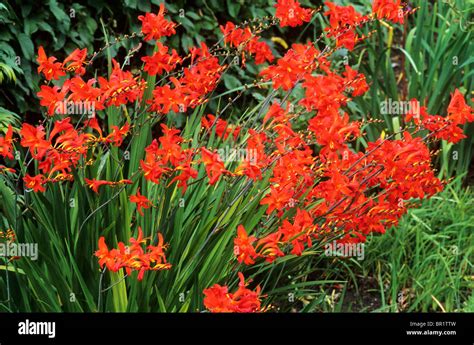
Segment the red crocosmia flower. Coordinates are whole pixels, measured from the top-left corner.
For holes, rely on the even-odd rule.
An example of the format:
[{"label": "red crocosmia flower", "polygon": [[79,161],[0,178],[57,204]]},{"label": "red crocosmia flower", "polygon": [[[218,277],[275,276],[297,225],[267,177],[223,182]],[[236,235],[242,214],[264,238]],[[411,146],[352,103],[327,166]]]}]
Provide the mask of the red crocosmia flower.
[{"label": "red crocosmia flower", "polygon": [[144,170],[144,178],[158,184],[160,179],[163,174],[170,170],[161,161],[161,154],[158,143],[155,138],[152,143],[145,149],[146,154],[145,159],[140,161],[141,168]]},{"label": "red crocosmia flower", "polygon": [[257,65],[265,62],[266,61],[270,62],[273,61],[274,57],[270,48],[267,43],[258,40],[261,38],[251,32],[250,28],[238,28],[231,22],[227,22],[225,26],[220,26],[221,31],[224,35],[224,42],[231,45],[232,47],[243,50],[251,55],[255,55],[255,62]]},{"label": "red crocosmia flower", "polygon": [[222,161],[218,154],[214,153],[203,147],[201,148],[202,160],[205,166],[207,174],[209,178],[209,184],[211,185],[215,184],[221,175],[226,173],[231,174],[228,170],[226,170]]},{"label": "red crocosmia flower", "polygon": [[178,186],[178,187],[182,188],[182,193],[184,194],[186,192],[187,188],[187,182],[192,178],[197,178],[198,174],[198,171],[192,168],[190,164],[190,158],[189,160],[179,164],[176,168],[176,171],[180,172],[180,174],[173,178],[173,180],[169,183],[171,184],[175,182],[175,181],[179,181]]},{"label": "red crocosmia flower", "polygon": [[160,144],[162,149],[160,152],[162,156],[162,160],[164,164],[171,162],[174,166],[179,165],[183,152],[180,144],[183,140],[183,138],[177,134],[181,133],[178,129],[168,128],[165,124],[161,124],[163,135],[159,139]]},{"label": "red crocosmia flower", "polygon": [[138,235],[136,239],[134,238],[133,237],[129,239],[130,247],[132,250],[139,249],[140,245],[144,243],[146,243],[146,239],[143,238],[143,232],[141,227],[138,227]]},{"label": "red crocosmia flower", "polygon": [[364,74],[358,72],[347,65],[345,70],[343,74],[345,78],[347,86],[351,91],[352,97],[356,97],[360,96],[364,94],[369,90],[369,86],[366,81],[366,78]]},{"label": "red crocosmia flower", "polygon": [[86,183],[90,189],[91,188],[95,193],[99,193],[99,188],[104,185],[115,186],[120,186],[126,184],[132,184],[132,181],[128,179],[123,179],[119,181],[115,182],[116,181],[109,181],[103,180],[89,179],[85,178]]},{"label": "red crocosmia flower", "polygon": [[186,95],[182,93],[182,89],[181,85],[177,80],[176,78],[172,78],[172,82],[178,82],[174,85],[178,86],[172,89],[170,85],[158,86],[153,91],[153,99],[151,109],[158,112],[166,114],[172,110],[172,111],[176,113],[181,112],[186,112],[188,102],[186,100]]},{"label": "red crocosmia flower", "polygon": [[304,243],[307,243],[308,247],[312,247],[312,242],[309,234],[313,228],[313,220],[307,211],[298,208],[297,212],[292,225],[286,218],[283,222],[282,226],[278,230],[282,235],[282,242],[291,242],[292,247],[291,254],[297,255],[301,255],[304,249]]},{"label": "red crocosmia flower", "polygon": [[412,120],[414,121],[416,125],[420,125],[421,121],[428,117],[429,115],[427,112],[427,108],[423,106],[420,107],[419,104],[418,100],[414,98],[412,98],[409,102],[410,106],[406,115],[405,116],[405,122],[408,122]]},{"label": "red crocosmia flower", "polygon": [[25,187],[29,189],[31,189],[35,192],[45,192],[45,189],[44,184],[47,182],[45,177],[44,176],[40,174],[33,177],[28,174],[26,174],[26,175],[23,179],[25,183]]},{"label": "red crocosmia flower", "polygon": [[[96,80],[92,78],[85,82],[81,77],[77,76],[70,79],[68,86],[71,93],[67,100],[78,102],[88,102],[95,108],[91,110],[103,110],[104,108],[103,102],[99,100],[102,95],[102,90],[93,86],[96,84]],[[94,114],[89,113],[88,116],[93,116]]]},{"label": "red crocosmia flower", "polygon": [[111,185],[111,181],[102,180],[90,179],[85,178],[85,181],[89,188],[91,188],[95,193],[99,193],[99,188],[104,185]]},{"label": "red crocosmia flower", "polygon": [[226,121],[216,117],[212,114],[208,114],[207,117],[204,117],[200,120],[203,127],[210,130],[214,124],[216,129],[216,134],[223,139],[227,139],[229,135],[233,135],[235,141],[240,133],[241,128],[238,126],[234,126],[230,124]]},{"label": "red crocosmia flower", "polygon": [[450,101],[447,111],[448,115],[448,119],[452,120],[455,124],[462,125],[468,122],[474,122],[474,113],[472,108],[467,105],[463,95],[458,89],[456,89]]},{"label": "red crocosmia flower", "polygon": [[80,49],[76,49],[63,61],[62,65],[65,70],[74,72],[77,75],[81,75],[85,74],[85,68],[82,66],[85,64],[85,60],[87,56],[87,48],[85,48],[81,50]]},{"label": "red crocosmia flower", "polygon": [[114,270],[115,268],[115,262],[114,253],[110,251],[109,250],[105,242],[105,237],[101,236],[99,239],[98,245],[98,249],[95,253],[95,254],[99,259],[99,264],[102,269],[105,265],[109,270]]},{"label": "red crocosmia flower", "polygon": [[0,165],[0,173],[3,174],[5,173],[3,172],[15,173],[16,171],[15,169],[7,167],[4,165]]},{"label": "red crocosmia flower", "polygon": [[141,98],[146,84],[144,81],[135,76],[129,71],[123,71],[118,62],[114,59],[112,59],[113,69],[111,74],[109,80],[102,77],[98,77],[98,81],[102,92],[101,101],[105,106],[111,106],[109,105],[120,106]]},{"label": "red crocosmia flower", "polygon": [[354,27],[358,25],[364,17],[356,11],[353,6],[339,6],[326,0],[325,5],[330,9],[323,15],[329,15],[330,28],[325,29],[328,33],[328,37],[336,37],[336,46],[340,48],[342,46],[352,51],[359,38],[354,31]]},{"label": "red crocosmia flower", "polygon": [[268,162],[268,158],[265,152],[265,143],[269,140],[264,132],[258,132],[252,129],[249,129],[250,136],[247,140],[247,154],[244,161],[237,168],[235,172],[236,175],[240,175],[244,174],[251,179],[255,181],[262,178],[262,170],[266,167]]},{"label": "red crocosmia flower", "polygon": [[403,8],[401,4],[400,0],[374,0],[372,7],[372,11],[376,14],[377,18],[381,19],[385,18],[395,23],[399,23],[404,24],[404,15]]},{"label": "red crocosmia flower", "polygon": [[145,36],[146,41],[154,39],[157,40],[164,36],[170,36],[176,33],[175,28],[176,24],[171,21],[169,21],[164,18],[165,10],[165,4],[161,2],[160,7],[158,14],[146,13],[145,16],[141,15],[137,18],[142,22],[142,32]]},{"label": "red crocosmia flower", "polygon": [[42,126],[35,127],[26,123],[23,123],[21,131],[20,129],[21,140],[20,144],[24,147],[28,147],[31,152],[33,158],[38,159],[42,159],[50,147],[51,146],[50,142],[44,139],[46,134]]},{"label": "red crocosmia flower", "polygon": [[323,14],[329,17],[329,21],[332,28],[336,28],[343,27],[346,25],[352,25],[356,24],[363,18],[361,14],[356,11],[353,6],[339,6],[329,1],[325,1],[325,5],[330,9]]},{"label": "red crocosmia flower", "polygon": [[297,0],[278,0],[275,6],[276,10],[275,16],[280,20],[280,26],[283,27],[288,26],[295,27],[301,25],[305,22],[310,22],[312,14],[312,10],[308,9],[302,8]]},{"label": "red crocosmia flower", "polygon": [[248,289],[243,274],[239,272],[238,274],[240,281],[238,289],[235,293],[229,293],[227,286],[221,286],[217,284],[203,291],[205,296],[204,300],[204,304],[207,309],[212,312],[235,312],[242,313],[259,312],[263,311],[261,307],[260,297],[260,288],[258,285],[255,291]]},{"label": "red crocosmia flower", "polygon": [[168,52],[169,48],[165,46],[160,42],[156,42],[157,50],[152,56],[146,56],[141,59],[145,64],[144,69],[149,75],[153,75],[160,74],[164,71],[168,72],[168,73],[175,69],[176,65],[182,62],[182,60],[177,53],[175,49],[173,49],[171,55]]},{"label": "red crocosmia flower", "polygon": [[134,203],[137,203],[137,210],[140,215],[143,216],[144,214],[142,208],[147,209],[151,207],[152,205],[150,200],[144,196],[140,194],[140,188],[138,188],[136,195],[129,196],[129,200]]},{"label": "red crocosmia flower", "polygon": [[330,109],[338,109],[345,104],[350,99],[344,95],[345,87],[345,80],[336,74],[331,74],[326,76],[322,75],[316,76],[307,76],[303,85],[305,89],[305,98],[299,102],[306,107],[308,111],[312,110],[327,111]]},{"label": "red crocosmia flower", "polygon": [[220,25],[220,29],[224,36],[224,42],[237,49],[241,44],[248,44],[253,35],[249,28],[244,28],[246,29],[236,27],[234,23],[228,21],[225,26]]},{"label": "red crocosmia flower", "polygon": [[247,265],[251,265],[255,263],[255,260],[258,256],[252,244],[257,239],[253,236],[248,236],[248,235],[243,225],[239,225],[237,229],[237,236],[234,240],[234,253],[237,257],[238,263],[244,263]]},{"label": "red crocosmia flower", "polygon": [[139,233],[137,238],[130,238],[128,247],[122,242],[118,242],[118,249],[113,249],[109,250],[105,242],[105,237],[100,237],[98,245],[99,249],[94,253],[99,259],[99,264],[101,268],[106,267],[114,273],[123,268],[129,276],[134,271],[138,272],[137,280],[142,280],[146,271],[156,271],[170,269],[172,264],[167,263],[164,251],[166,247],[162,235],[158,232],[158,244],[155,246],[149,245],[146,251],[142,245],[146,244],[147,239],[143,239],[143,233],[140,227],[138,229]]},{"label": "red crocosmia flower", "polygon": [[64,131],[67,132],[72,132],[74,131],[74,127],[71,123],[71,118],[64,118],[66,119],[56,121],[52,130],[49,135],[49,139],[50,141],[58,134]]},{"label": "red crocosmia flower", "polygon": [[255,63],[258,65],[262,64],[266,62],[271,62],[275,59],[274,58],[272,51],[270,47],[266,42],[262,41],[258,41],[256,37],[254,37],[249,43],[246,50],[250,54],[255,56]]},{"label": "red crocosmia flower", "polygon": [[221,72],[226,66],[220,66],[218,58],[210,54],[206,45],[201,42],[201,48],[194,47],[190,49],[191,57],[191,67],[184,68],[183,73],[185,75],[178,79],[174,77],[170,78],[173,88],[169,85],[159,86],[154,89],[153,94],[153,99],[148,101],[151,105],[151,110],[167,114],[171,109],[175,112],[185,112],[189,107],[193,108],[205,102],[205,95],[214,90],[220,78]]},{"label": "red crocosmia flower", "polygon": [[349,139],[359,137],[360,135],[360,124],[356,121],[351,122],[347,113],[340,116],[338,111],[329,111],[320,113],[309,121],[308,129],[313,132],[319,145],[324,146],[322,152],[324,155],[328,151],[341,151],[345,150],[347,146],[346,143]]},{"label": "red crocosmia flower", "polygon": [[89,119],[84,123],[85,128],[86,127],[88,127],[97,131],[98,132],[100,137],[104,136],[103,135],[103,133],[98,121],[96,117],[93,117]]},{"label": "red crocosmia flower", "polygon": [[55,57],[47,57],[45,53],[44,49],[41,45],[38,50],[38,54],[37,61],[39,63],[38,72],[44,74],[46,80],[57,80],[62,76],[66,75],[62,68],[61,63],[57,62]]},{"label": "red crocosmia flower", "polygon": [[267,262],[271,263],[276,259],[285,255],[283,251],[280,248],[282,233],[280,232],[274,232],[260,239],[257,244],[258,252],[259,255],[265,258]]},{"label": "red crocosmia flower", "polygon": [[204,300],[204,304],[206,308],[212,312],[234,312],[232,305],[232,301],[230,297],[232,295],[228,291],[228,286],[220,286],[219,284],[215,284],[215,285],[211,287],[204,290],[203,292],[205,296]]},{"label": "red crocosmia flower", "polygon": [[164,243],[164,239],[162,234],[158,232],[158,243],[156,246],[150,245],[147,248],[149,251],[148,257],[151,264],[150,270],[158,270],[169,269],[173,266],[166,262],[166,257],[164,251],[167,247]]},{"label": "red crocosmia flower", "polygon": [[432,135],[436,138],[445,140],[451,143],[456,143],[463,139],[467,138],[466,137],[463,132],[463,129],[456,124],[441,116],[435,115],[429,115],[422,123],[425,128],[432,132]]},{"label": "red crocosmia flower", "polygon": [[0,136],[0,155],[7,158],[12,159],[14,158],[13,153],[13,138],[12,140],[13,133],[13,129],[11,125],[9,125],[6,133],[5,136]]},{"label": "red crocosmia flower", "polygon": [[[312,74],[311,73],[317,66],[317,60],[320,53],[310,42],[306,45],[298,44],[293,44],[291,49],[287,51],[285,55],[277,61],[277,65],[272,65],[261,71],[260,74],[265,80],[272,80],[274,88],[276,89],[280,87],[286,91],[290,90],[299,81]],[[322,60],[318,61],[320,64]]]},{"label": "red crocosmia flower", "polygon": [[120,128],[117,126],[112,126],[112,133],[108,135],[105,139],[106,142],[111,143],[115,146],[119,147],[120,146],[122,145],[124,137],[127,135],[130,129],[130,126],[127,122],[125,125]]},{"label": "red crocosmia flower", "polygon": [[48,108],[48,114],[51,116],[56,113],[61,114],[65,113],[64,108],[62,112],[60,106],[64,100],[67,92],[64,86],[61,90],[58,86],[49,87],[51,86],[43,85],[39,88],[42,89],[36,94],[40,99],[40,105]]},{"label": "red crocosmia flower", "polygon": [[187,183],[189,179],[198,177],[198,172],[191,165],[195,164],[192,160],[195,153],[193,149],[185,149],[180,146],[184,139],[178,135],[180,131],[176,129],[170,128],[163,124],[161,124],[163,134],[159,139],[159,145],[158,140],[154,139],[150,145],[145,150],[145,160],[141,160],[140,164],[143,170],[145,179],[158,184],[163,174],[175,172],[178,173],[171,181],[169,185],[179,180],[178,184],[184,194],[187,188]]},{"label": "red crocosmia flower", "polygon": [[279,103],[275,103],[270,106],[268,111],[263,120],[264,123],[271,119],[271,123],[275,122],[276,123],[286,123],[289,119],[288,113],[282,107]]},{"label": "red crocosmia flower", "polygon": [[337,35],[336,36],[333,32],[328,34],[328,37],[335,37],[336,39],[336,47],[344,47],[350,51],[352,51],[354,48],[359,38],[355,33],[355,32],[350,30]]},{"label": "red crocosmia flower", "polygon": [[265,213],[270,214],[275,210],[282,210],[286,206],[287,206],[291,199],[293,195],[287,189],[277,187],[273,187],[268,195],[260,201],[260,205],[269,205]]}]

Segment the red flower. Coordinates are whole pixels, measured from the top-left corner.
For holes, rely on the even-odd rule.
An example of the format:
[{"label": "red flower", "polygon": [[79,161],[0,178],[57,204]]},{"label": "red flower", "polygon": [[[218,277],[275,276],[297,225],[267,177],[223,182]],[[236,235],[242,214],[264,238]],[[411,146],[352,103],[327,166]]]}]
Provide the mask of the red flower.
[{"label": "red flower", "polygon": [[13,149],[13,141],[12,137],[13,133],[13,129],[11,125],[9,125],[6,133],[5,136],[0,136],[0,155],[7,158],[12,159],[14,158],[13,153],[12,155]]},{"label": "red flower", "polygon": [[462,125],[468,122],[474,122],[474,114],[473,109],[466,104],[464,97],[457,88],[452,96],[452,97],[447,110],[448,114],[448,118],[453,121],[457,124]]},{"label": "red flower", "polygon": [[113,252],[109,251],[109,250],[105,242],[105,239],[102,235],[99,239],[98,244],[98,249],[95,253],[95,254],[99,259],[99,264],[101,268],[105,266],[110,270],[114,270],[115,268],[115,257]]},{"label": "red flower", "polygon": [[137,238],[130,238],[128,247],[122,242],[118,242],[118,249],[109,250],[105,242],[105,237],[100,237],[98,245],[99,249],[94,254],[99,258],[99,264],[101,268],[106,267],[113,272],[116,272],[124,267],[128,275],[133,271],[138,271],[137,280],[142,280],[146,271],[156,271],[170,269],[172,264],[167,263],[164,251],[166,247],[164,243],[162,234],[158,233],[158,244],[155,246],[149,245],[146,252],[141,245],[145,244],[147,239],[143,239],[143,233],[141,227],[137,228],[139,233]]},{"label": "red flower", "polygon": [[185,112],[189,104],[187,95],[184,93],[185,87],[181,82],[172,76],[170,79],[174,85],[176,87],[172,89],[170,85],[158,86],[153,90],[153,98],[152,105],[151,109],[158,112],[166,114],[173,110],[174,113]]},{"label": "red flower", "polygon": [[425,128],[432,132],[433,136],[436,138],[445,140],[451,143],[456,143],[463,139],[467,138],[466,137],[463,132],[463,129],[453,122],[446,118],[436,115],[431,115],[424,119],[422,123]]},{"label": "red flower", "polygon": [[112,60],[113,68],[109,80],[102,77],[98,77],[100,88],[102,92],[101,101],[106,106],[115,105],[113,106],[118,106],[133,102],[138,99],[141,99],[145,86],[145,82],[137,77],[134,77],[130,71],[123,71],[117,61],[114,59]]},{"label": "red flower", "polygon": [[231,22],[227,22],[225,27],[221,25],[220,27],[221,31],[224,35],[224,42],[230,44],[233,48],[241,49],[245,51],[251,55],[255,55],[255,64],[261,64],[266,61],[270,62],[273,61],[274,57],[268,44],[262,41],[259,41],[260,37],[256,35],[251,32],[250,28],[238,28]]},{"label": "red flower", "polygon": [[329,17],[329,21],[332,28],[334,29],[346,26],[347,25],[354,25],[358,23],[362,19],[362,15],[356,11],[353,6],[339,6],[329,1],[325,1],[325,5],[330,9],[323,14]]},{"label": "red flower", "polygon": [[311,20],[312,10],[302,8],[297,0],[279,0],[275,6],[276,12],[275,16],[280,20],[280,26],[283,27],[288,26],[295,27],[300,25]]},{"label": "red flower", "polygon": [[37,95],[40,99],[40,105],[48,108],[48,114],[52,116],[56,113],[62,113],[57,111],[58,109],[58,104],[62,104],[65,98],[67,92],[64,87],[61,89],[57,86],[50,87],[50,86],[43,85],[39,88],[42,90],[37,93]]},{"label": "red flower", "polygon": [[234,253],[237,257],[238,262],[240,263],[244,262],[247,265],[251,265],[255,263],[255,260],[258,256],[252,244],[257,239],[253,236],[249,237],[243,226],[239,225],[237,229],[237,236],[234,240]]},{"label": "red flower", "polygon": [[202,116],[201,123],[203,127],[210,130],[214,124],[216,129],[216,134],[223,139],[227,139],[229,135],[233,135],[235,141],[240,133],[241,128],[238,126],[234,126],[230,124],[226,121],[222,119],[218,118],[211,114],[207,114],[207,118]]},{"label": "red flower", "polygon": [[25,183],[25,187],[29,189],[33,189],[34,192],[45,192],[45,188],[44,185],[46,182],[46,180],[44,176],[40,174],[33,177],[28,174],[26,174],[26,175],[23,179]]},{"label": "red flower", "polygon": [[103,180],[89,179],[85,178],[85,181],[89,188],[91,188],[95,193],[99,193],[99,188],[104,185],[111,185],[111,182],[109,181]]},{"label": "red flower", "polygon": [[301,255],[304,249],[304,243],[307,243],[308,247],[312,247],[312,242],[309,235],[310,230],[313,228],[313,220],[307,211],[298,209],[292,225],[288,220],[284,219],[282,226],[278,230],[282,235],[282,242],[291,242],[293,248],[291,254],[297,255]]},{"label": "red flower", "polygon": [[20,144],[24,147],[29,148],[33,158],[38,159],[42,159],[50,147],[51,146],[50,142],[44,139],[46,134],[42,126],[35,127],[28,124],[24,123],[20,131],[21,139],[22,137]]},{"label": "red flower", "polygon": [[317,67],[316,60],[320,53],[310,42],[306,45],[298,44],[292,44],[292,49],[288,50],[284,56],[278,60],[276,65],[270,66],[260,72],[260,75],[266,80],[272,80],[274,88],[276,89],[280,87],[286,91],[294,87],[296,83],[312,73],[312,71]]},{"label": "red flower", "polygon": [[[175,112],[185,112],[189,107],[194,108],[205,101],[204,96],[211,91],[215,89],[220,78],[220,72],[225,68],[219,65],[218,59],[210,54],[206,45],[201,42],[201,48],[190,48],[191,58],[191,67],[183,69],[184,76],[179,79],[171,76],[169,79],[174,87],[173,89],[170,84],[156,87],[153,93],[153,99],[149,101],[152,110],[167,114],[171,109]],[[196,62],[196,57],[199,57]]]},{"label": "red flower", "polygon": [[176,171],[179,171],[180,173],[179,175],[174,177],[170,184],[176,182],[174,181],[179,181],[178,186],[178,187],[182,188],[182,193],[184,194],[186,192],[187,188],[187,184],[188,180],[192,178],[196,178],[198,175],[198,171],[192,168],[190,164],[190,160],[182,162],[176,167]]},{"label": "red flower", "polygon": [[[104,110],[103,102],[98,100],[102,97],[102,90],[98,88],[93,86],[97,81],[94,79],[89,79],[86,83],[81,77],[77,76],[69,80],[68,86],[71,93],[69,97],[70,100],[78,102],[89,102],[93,104],[94,108],[93,110]],[[93,116],[93,114],[88,114],[88,116]]]},{"label": "red flower", "polygon": [[281,211],[284,207],[288,205],[292,197],[292,193],[291,193],[286,189],[276,187],[272,187],[270,193],[264,198],[260,202],[261,205],[268,205],[266,212],[267,214],[271,214],[275,209]]},{"label": "red flower", "polygon": [[403,9],[400,3],[400,0],[374,0],[372,7],[372,11],[376,14],[377,18],[381,19],[385,18],[395,23],[399,23],[403,24],[404,20],[404,14]]},{"label": "red flower", "polygon": [[85,60],[87,56],[87,48],[85,48],[81,50],[80,49],[76,49],[63,61],[62,66],[65,70],[74,72],[77,75],[81,75],[85,74],[85,68],[82,66],[85,64]]},{"label": "red flower", "polygon": [[215,284],[215,285],[203,291],[204,295],[205,295],[204,302],[205,307],[212,312],[232,312],[234,311],[232,307],[232,301],[229,294],[227,286],[220,286],[219,284]]},{"label": "red flower", "polygon": [[146,56],[141,59],[145,64],[144,69],[149,75],[153,75],[160,74],[164,71],[169,72],[173,70],[176,66],[178,64],[182,62],[182,59],[178,55],[175,49],[173,49],[171,55],[167,54],[169,49],[160,42],[156,42],[157,50],[152,56]]},{"label": "red flower", "polygon": [[238,274],[240,281],[238,289],[235,293],[228,293],[228,286],[221,286],[217,284],[203,291],[204,295],[205,295],[204,302],[205,307],[212,312],[238,312],[242,313],[258,312],[262,311],[260,299],[260,288],[258,285],[255,291],[248,289],[243,274],[239,272]]},{"label": "red flower", "polygon": [[203,147],[201,149],[202,161],[206,167],[206,171],[209,178],[209,184],[211,185],[215,184],[221,175],[225,173],[230,173],[225,168],[223,163],[217,153],[214,153]]},{"label": "red flower", "polygon": [[345,78],[346,83],[351,91],[353,97],[361,96],[369,90],[369,86],[366,81],[366,78],[364,74],[358,72],[350,67],[351,66],[346,65],[346,69],[343,74]]},{"label": "red flower", "polygon": [[252,55],[255,55],[255,62],[257,65],[262,64],[266,62],[272,62],[274,59],[274,57],[270,47],[267,43],[262,41],[258,41],[258,39],[254,37],[249,43],[249,44],[246,50],[248,52]]},{"label": "red flower", "polygon": [[258,253],[263,257],[265,257],[266,261],[271,263],[277,258],[285,255],[280,248],[282,233],[280,232],[274,232],[260,239],[257,244],[257,248],[259,248]]},{"label": "red flower", "polygon": [[122,143],[124,138],[128,133],[130,129],[130,126],[127,122],[125,125],[120,128],[117,127],[119,126],[113,126],[111,127],[113,131],[105,138],[106,142],[112,143],[115,146],[119,147]]},{"label": "red flower", "polygon": [[137,203],[137,209],[138,213],[142,216],[144,215],[143,212],[142,208],[149,209],[152,205],[150,200],[144,196],[140,194],[140,188],[138,188],[136,195],[129,196],[129,200],[134,203]]},{"label": "red flower", "polygon": [[55,57],[47,57],[45,53],[44,49],[41,45],[38,50],[38,54],[37,61],[39,63],[38,72],[44,74],[46,80],[56,80],[60,77],[66,75],[62,68],[61,63],[57,62]]},{"label": "red flower", "polygon": [[145,36],[146,41],[154,39],[157,40],[164,36],[170,36],[176,33],[175,28],[176,24],[171,21],[166,20],[164,17],[165,11],[165,7],[164,3],[160,3],[160,8],[158,14],[146,13],[145,16],[141,15],[137,18],[142,22],[142,32]]},{"label": "red flower", "polygon": [[229,44],[233,47],[238,49],[241,44],[247,45],[253,35],[249,28],[237,28],[234,23],[228,21],[225,26],[220,25],[220,29],[224,36],[224,42]]}]

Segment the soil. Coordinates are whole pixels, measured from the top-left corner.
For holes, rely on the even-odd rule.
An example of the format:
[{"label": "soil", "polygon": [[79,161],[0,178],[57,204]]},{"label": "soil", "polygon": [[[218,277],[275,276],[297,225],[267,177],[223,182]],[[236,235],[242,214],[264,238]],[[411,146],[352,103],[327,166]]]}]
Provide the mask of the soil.
[{"label": "soil", "polygon": [[342,312],[370,312],[375,310],[381,307],[380,292],[379,288],[375,280],[369,277],[365,278],[366,279],[361,279],[358,283],[358,290],[354,284],[351,284],[348,286],[344,296],[344,300],[342,304]]}]

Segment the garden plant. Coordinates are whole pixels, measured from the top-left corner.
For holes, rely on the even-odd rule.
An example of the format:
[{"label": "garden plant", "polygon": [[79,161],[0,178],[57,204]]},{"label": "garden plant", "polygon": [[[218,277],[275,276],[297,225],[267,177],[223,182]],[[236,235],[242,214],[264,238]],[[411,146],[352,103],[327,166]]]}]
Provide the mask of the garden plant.
[{"label": "garden plant", "polygon": [[[218,35],[197,42],[183,39],[187,24],[185,7],[170,18],[166,3],[154,4],[135,19],[139,30],[112,37],[103,22],[104,45],[95,51],[81,45],[62,57],[40,45],[34,47],[39,90],[27,99],[41,107],[41,115],[27,119],[3,110],[0,128],[0,311],[30,311],[53,312],[238,312],[337,311],[351,309],[344,297],[360,298],[361,276],[375,293],[381,311],[457,311],[473,309],[473,216],[469,184],[473,142],[472,75],[472,36],[463,1],[422,1],[378,0],[357,2],[329,1],[317,5],[293,0],[276,0],[271,7],[272,14],[236,22],[214,22]],[[292,34],[284,37],[266,35],[276,29]],[[124,54],[117,54],[116,45],[128,46]],[[387,278],[380,265],[391,268]]]}]

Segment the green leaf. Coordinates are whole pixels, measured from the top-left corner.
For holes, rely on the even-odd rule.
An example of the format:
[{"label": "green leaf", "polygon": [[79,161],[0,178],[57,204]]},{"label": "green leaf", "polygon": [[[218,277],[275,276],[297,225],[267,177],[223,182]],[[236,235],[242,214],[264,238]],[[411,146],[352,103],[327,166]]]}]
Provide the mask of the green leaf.
[{"label": "green leaf", "polygon": [[18,37],[18,41],[20,45],[24,58],[29,59],[27,60],[32,60],[34,56],[34,46],[32,41],[28,35],[24,33],[21,33]]}]

